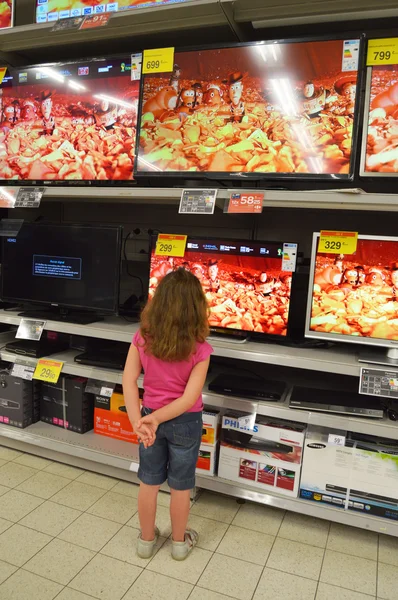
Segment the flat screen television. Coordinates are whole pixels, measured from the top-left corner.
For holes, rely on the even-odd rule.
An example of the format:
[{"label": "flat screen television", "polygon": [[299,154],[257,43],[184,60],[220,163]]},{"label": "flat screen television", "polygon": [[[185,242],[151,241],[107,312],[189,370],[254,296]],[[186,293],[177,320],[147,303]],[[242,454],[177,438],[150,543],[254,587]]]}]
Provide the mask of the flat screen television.
[{"label": "flat screen television", "polygon": [[31,316],[50,318],[44,309],[54,307],[54,319],[63,318],[68,321],[85,322],[72,316],[79,311],[95,311],[102,314],[116,314],[118,309],[121,236],[121,227],[96,227],[77,225],[36,224],[24,222],[17,237],[2,237],[2,259],[1,298],[6,301],[39,305],[37,311],[33,310]]},{"label": "flat screen television", "polygon": [[398,177],[398,171],[398,64],[394,65],[388,65],[368,67],[367,72],[365,103],[365,117],[363,129],[361,161],[360,175],[367,177]]},{"label": "flat screen television", "polygon": [[248,334],[263,334],[286,337],[288,332],[291,289],[297,255],[297,243],[270,242],[200,238],[188,238],[185,254],[183,258],[170,258],[155,255],[156,238],[152,238],[152,245],[150,267],[149,297],[152,297],[159,282],[166,274],[180,267],[186,268],[199,278],[208,299],[210,310],[209,324],[213,330],[220,332],[228,330],[236,333],[241,332]]},{"label": "flat screen television", "polygon": [[104,0],[36,0],[36,22],[39,23],[53,22],[58,20],[72,17],[85,16],[110,12],[115,12],[141,8],[149,8],[166,5],[182,3],[190,0],[120,0],[117,2],[109,3]]},{"label": "flat screen television", "polygon": [[44,65],[8,71],[0,87],[0,136],[2,152],[0,159],[0,182],[14,185],[19,181],[45,183],[68,182],[106,185],[117,181],[118,185],[132,180],[135,151],[136,125],[139,90],[140,54],[132,60],[131,55],[79,61],[72,63]]},{"label": "flat screen television", "polygon": [[389,356],[398,358],[398,237],[390,237],[359,235],[356,253],[349,255],[318,253],[319,233],[314,233],[313,240],[312,255],[306,325],[306,337],[322,339],[337,342],[347,342],[385,347],[390,350]]},{"label": "flat screen television", "polygon": [[214,49],[204,49],[175,52],[174,72],[144,75],[142,80],[138,155],[136,165],[136,174],[162,175],[179,173],[191,177],[211,173],[220,177],[321,177],[348,178],[352,172],[356,133],[360,39],[335,39],[320,41],[262,42]]},{"label": "flat screen television", "polygon": [[3,0],[0,6],[0,29],[4,29],[8,28],[13,27],[14,19],[15,4],[15,0]]}]

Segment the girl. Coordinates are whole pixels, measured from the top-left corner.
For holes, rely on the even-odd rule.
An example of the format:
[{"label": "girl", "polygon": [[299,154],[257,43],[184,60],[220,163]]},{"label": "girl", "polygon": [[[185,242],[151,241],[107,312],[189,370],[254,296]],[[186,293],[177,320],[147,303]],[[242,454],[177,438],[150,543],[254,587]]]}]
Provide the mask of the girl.
[{"label": "girl", "polygon": [[[151,558],[160,532],[155,526],[157,496],[160,487],[167,479],[171,494],[170,512],[172,527],[172,557],[177,560],[184,560],[198,542],[198,533],[187,528],[190,504],[190,490],[195,486],[195,472],[202,435],[202,389],[207,375],[212,347],[205,341],[208,334],[208,308],[206,299],[199,280],[187,270],[181,268],[166,275],[159,284],[152,299],[142,313],[140,330],[135,334],[128,356],[123,376],[123,386],[127,411],[133,427],[140,439],[140,464],[138,475],[141,483],[138,499],[138,508],[141,531],[138,541],[137,553],[142,558]],[[144,368],[144,396],[141,416],[137,380]]]}]

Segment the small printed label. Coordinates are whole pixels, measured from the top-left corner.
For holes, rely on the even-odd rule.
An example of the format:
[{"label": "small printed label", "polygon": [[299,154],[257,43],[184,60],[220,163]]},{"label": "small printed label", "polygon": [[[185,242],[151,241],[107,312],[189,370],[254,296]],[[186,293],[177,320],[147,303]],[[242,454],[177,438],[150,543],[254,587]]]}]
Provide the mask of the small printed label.
[{"label": "small printed label", "polygon": [[114,389],[115,388],[102,386],[100,390],[100,396],[106,397],[109,398],[112,396]]},{"label": "small printed label", "polygon": [[345,40],[343,44],[342,70],[342,72],[358,71],[359,58],[360,40]]},{"label": "small printed label", "polygon": [[349,255],[354,254],[357,248],[358,234],[357,232],[334,231],[322,230],[320,236],[318,248],[319,253],[342,254]]},{"label": "small printed label", "polygon": [[142,66],[142,54],[140,53],[136,53],[131,55],[131,81],[135,81],[140,80],[141,76]]},{"label": "small printed label", "polygon": [[45,187],[32,187],[34,188],[26,187],[21,187],[18,192],[16,200],[13,208],[35,208],[39,207],[43,195],[45,191]]},{"label": "small printed label", "polygon": [[174,47],[166,47],[168,48],[163,48],[144,50],[143,59],[143,74],[156,73],[164,73],[173,71],[174,63]]},{"label": "small printed label", "polygon": [[35,369],[35,367],[18,364],[14,363],[11,373],[12,376],[24,379],[25,380],[31,381],[32,380]]},{"label": "small printed label", "polygon": [[296,268],[297,256],[297,252],[298,246],[294,243],[283,243],[282,266],[282,271],[295,272]]},{"label": "small printed label", "polygon": [[239,418],[238,419],[239,424],[240,428],[249,430],[253,430],[255,425],[256,415],[256,413],[252,413],[254,414],[245,415]]},{"label": "small printed label", "polygon": [[44,328],[47,321],[26,319],[22,318],[15,337],[18,339],[26,339],[35,341],[39,341],[41,337]]},{"label": "small printed label", "polygon": [[345,440],[346,440],[345,436],[331,433],[328,437],[328,443],[332,445],[343,446],[344,448],[345,444]]},{"label": "small printed label", "polygon": [[218,189],[185,189],[182,191],[179,210],[179,214],[213,214],[214,212]]},{"label": "small printed label", "polygon": [[187,235],[159,234],[156,245],[155,254],[157,256],[165,256],[180,257],[184,257],[187,239]]}]

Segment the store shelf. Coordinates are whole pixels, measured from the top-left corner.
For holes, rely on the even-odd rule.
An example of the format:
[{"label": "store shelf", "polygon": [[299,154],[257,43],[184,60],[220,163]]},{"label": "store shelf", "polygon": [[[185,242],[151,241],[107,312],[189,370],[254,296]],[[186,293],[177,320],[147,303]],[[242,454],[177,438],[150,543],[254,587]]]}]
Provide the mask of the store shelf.
[{"label": "store shelf", "polygon": [[[138,447],[130,443],[112,439],[89,432],[83,435],[70,432],[44,423],[39,422],[23,430],[0,425],[0,440],[4,445],[43,456],[51,456],[62,462],[101,471],[114,476],[118,476],[131,481],[137,481],[136,474],[138,467]],[[197,487],[248,500],[269,506],[366,529],[398,537],[398,523],[343,510],[305,501],[262,492],[249,486],[240,486],[235,483],[219,478],[199,475],[197,479]]]}]

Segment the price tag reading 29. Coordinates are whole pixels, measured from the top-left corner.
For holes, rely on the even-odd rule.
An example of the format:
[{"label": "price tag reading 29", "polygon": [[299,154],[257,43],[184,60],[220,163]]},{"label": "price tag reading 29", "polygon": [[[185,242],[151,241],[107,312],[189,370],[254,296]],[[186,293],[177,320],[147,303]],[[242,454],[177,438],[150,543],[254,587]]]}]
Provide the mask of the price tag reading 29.
[{"label": "price tag reading 29", "polygon": [[187,235],[159,234],[156,244],[155,255],[156,256],[184,257],[187,240]]},{"label": "price tag reading 29", "polygon": [[143,57],[143,63],[142,72],[143,74],[172,72],[174,64],[174,47],[169,47],[167,48],[163,48],[147,50],[144,50]]},{"label": "price tag reading 29", "polygon": [[64,363],[63,362],[44,359],[40,359],[37,364],[35,371],[33,375],[33,379],[44,381],[51,383],[57,383],[60,374]]},{"label": "price tag reading 29", "polygon": [[329,231],[321,231],[318,249],[318,252],[322,253],[341,254],[353,254],[357,248],[358,232]]}]

